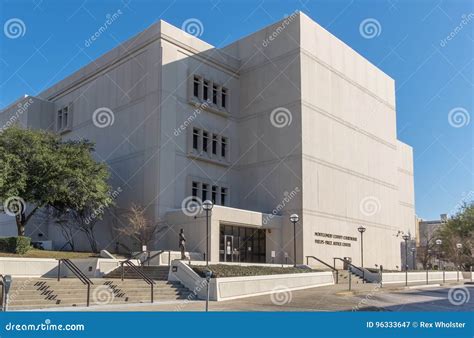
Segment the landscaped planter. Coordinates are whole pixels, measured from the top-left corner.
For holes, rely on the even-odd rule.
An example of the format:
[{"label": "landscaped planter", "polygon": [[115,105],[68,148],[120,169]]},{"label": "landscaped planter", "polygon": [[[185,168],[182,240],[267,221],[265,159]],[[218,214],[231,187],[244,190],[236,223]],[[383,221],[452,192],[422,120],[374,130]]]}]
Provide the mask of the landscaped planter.
[{"label": "landscaped planter", "polygon": [[[210,291],[210,300],[219,301],[242,298],[279,292],[284,292],[321,286],[334,284],[334,278],[332,272],[309,272],[307,273],[300,273],[236,277],[212,278],[209,285]],[[202,278],[183,261],[176,260],[172,262],[170,269],[169,280],[178,281],[185,285],[188,289],[196,294],[198,299],[205,299],[207,290],[206,279]]]}]

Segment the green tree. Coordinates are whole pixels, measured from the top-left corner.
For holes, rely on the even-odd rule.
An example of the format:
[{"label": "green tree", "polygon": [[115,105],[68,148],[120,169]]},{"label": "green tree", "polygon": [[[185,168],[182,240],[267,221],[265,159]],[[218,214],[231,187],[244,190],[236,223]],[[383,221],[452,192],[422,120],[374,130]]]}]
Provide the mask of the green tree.
[{"label": "green tree", "polygon": [[92,156],[94,149],[94,144],[87,140],[63,141],[57,135],[44,131],[21,129],[17,127],[11,127],[0,134],[0,199],[2,203],[4,212],[15,217],[19,236],[24,236],[26,226],[33,215],[41,208],[53,208],[58,215],[67,213],[71,210],[79,212],[90,208],[94,209],[110,203],[109,188],[107,181],[109,175],[106,165],[95,161]]},{"label": "green tree", "polygon": [[[438,231],[437,236],[443,241],[442,245],[442,249],[445,253],[445,259],[449,260],[464,269],[467,269],[474,264],[474,259],[472,255],[474,251],[474,202],[464,203],[456,214],[448,220],[447,224]],[[457,244],[461,244],[462,248],[458,249]]]}]

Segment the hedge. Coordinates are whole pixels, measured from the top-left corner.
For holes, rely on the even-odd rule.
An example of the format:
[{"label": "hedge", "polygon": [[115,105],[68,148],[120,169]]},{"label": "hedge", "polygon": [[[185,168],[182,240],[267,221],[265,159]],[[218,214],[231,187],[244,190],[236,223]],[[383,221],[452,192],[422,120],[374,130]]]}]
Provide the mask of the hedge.
[{"label": "hedge", "polygon": [[20,236],[16,237],[10,237],[0,238],[0,251],[2,252],[6,252],[20,254],[24,254],[30,249],[31,239],[32,238],[27,237]]}]

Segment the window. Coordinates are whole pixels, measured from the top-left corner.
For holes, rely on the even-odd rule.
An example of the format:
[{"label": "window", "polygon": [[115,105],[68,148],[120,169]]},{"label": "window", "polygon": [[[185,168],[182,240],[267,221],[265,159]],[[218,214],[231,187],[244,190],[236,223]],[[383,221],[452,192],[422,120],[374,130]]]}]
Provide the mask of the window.
[{"label": "window", "polygon": [[206,79],[199,75],[193,75],[192,80],[192,96],[195,99],[204,101],[212,103],[214,109],[216,108],[219,110],[226,110],[228,106],[229,92],[227,88],[223,87],[218,83],[214,83],[211,79]]},{"label": "window", "polygon": [[203,201],[207,200],[208,196],[208,184],[202,184],[202,201]]},{"label": "window", "polygon": [[63,108],[62,116],[63,128],[61,129],[66,129],[68,126],[68,108],[67,106]]},{"label": "window", "polygon": [[221,205],[225,206],[227,202],[227,188],[221,188]]},{"label": "window", "polygon": [[192,182],[192,195],[193,197],[197,197],[198,195],[198,183],[196,182]]},{"label": "window", "polygon": [[58,111],[57,118],[57,129],[59,132],[62,128],[63,124],[62,120],[63,121],[62,117],[63,117],[62,109]]},{"label": "window", "polygon": [[203,82],[203,100],[206,101],[209,99],[209,81],[205,80]]},{"label": "window", "polygon": [[203,132],[203,150],[204,152],[208,152],[208,146],[209,136],[208,132],[204,131]]},{"label": "window", "polygon": [[56,120],[56,129],[58,132],[62,132],[70,130],[71,120],[71,115],[70,108],[69,106],[65,106],[63,107],[57,111]]},{"label": "window", "polygon": [[212,103],[217,105],[217,101],[218,91],[217,85],[213,84],[213,90],[212,99]]},{"label": "window", "polygon": [[199,148],[199,129],[195,128],[193,128],[193,149],[198,150]]},{"label": "window", "polygon": [[199,98],[199,94],[200,80],[198,76],[194,76],[193,83],[193,96],[197,98]]},{"label": "window", "polygon": [[204,201],[210,198],[214,204],[226,206],[229,202],[228,197],[229,195],[227,187],[220,186],[214,183],[208,182],[200,182],[197,180],[192,180],[192,192],[193,200],[198,201],[196,200],[200,200]]},{"label": "window", "polygon": [[226,108],[227,102],[227,89],[223,87],[221,91],[221,104],[223,108]]},{"label": "window", "polygon": [[211,199],[214,205],[215,204],[217,203],[217,199],[218,187],[214,185],[212,187],[212,195]]},{"label": "window", "polygon": [[217,145],[218,144],[217,137],[219,137],[215,134],[213,134],[212,137],[212,153],[213,155],[217,155]]},{"label": "window", "polygon": [[229,138],[197,127],[193,127],[190,132],[189,137],[188,154],[192,156],[197,156],[222,163],[223,161],[228,162],[229,160]]},{"label": "window", "polygon": [[227,151],[227,138],[223,137],[221,139],[221,155],[224,159],[226,157]]}]

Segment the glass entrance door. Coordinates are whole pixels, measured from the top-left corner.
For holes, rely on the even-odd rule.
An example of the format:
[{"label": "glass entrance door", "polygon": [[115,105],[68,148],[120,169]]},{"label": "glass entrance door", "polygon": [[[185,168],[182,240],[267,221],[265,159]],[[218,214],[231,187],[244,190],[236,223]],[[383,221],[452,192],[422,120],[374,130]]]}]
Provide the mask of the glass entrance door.
[{"label": "glass entrance door", "polygon": [[252,228],[227,225],[220,225],[220,261],[227,262],[248,262],[263,263],[266,261],[265,240],[265,230]]}]

